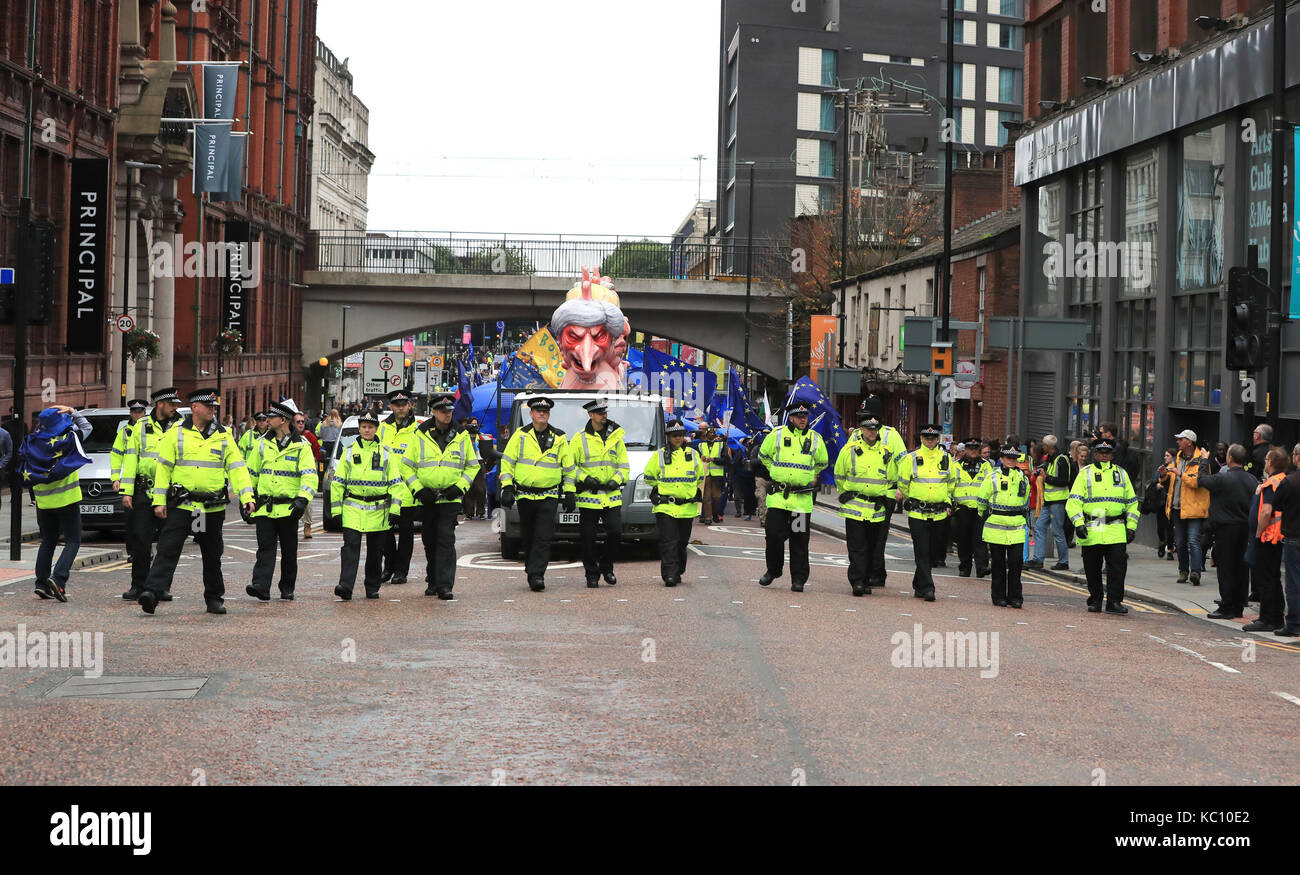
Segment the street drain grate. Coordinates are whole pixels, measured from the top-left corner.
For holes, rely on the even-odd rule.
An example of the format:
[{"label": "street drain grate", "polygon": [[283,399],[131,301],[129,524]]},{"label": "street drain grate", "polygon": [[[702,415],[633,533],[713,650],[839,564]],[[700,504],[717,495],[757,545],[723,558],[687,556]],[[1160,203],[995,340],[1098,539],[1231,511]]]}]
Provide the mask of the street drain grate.
[{"label": "street drain grate", "polygon": [[194,697],[207,681],[207,677],[107,677],[91,678],[75,676],[68,679],[48,692],[46,697],[57,698],[165,699],[189,699]]}]

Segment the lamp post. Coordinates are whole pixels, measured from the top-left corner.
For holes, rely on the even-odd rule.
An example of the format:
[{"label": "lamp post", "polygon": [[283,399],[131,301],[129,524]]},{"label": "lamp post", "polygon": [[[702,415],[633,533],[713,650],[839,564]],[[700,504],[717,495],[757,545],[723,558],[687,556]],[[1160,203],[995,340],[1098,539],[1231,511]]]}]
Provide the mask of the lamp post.
[{"label": "lamp post", "polygon": [[[125,219],[124,224],[125,236],[124,247],[123,300],[122,315],[129,315],[130,308],[130,296],[134,271],[132,261],[134,237],[131,215],[132,204],[131,169],[140,170],[144,169],[161,170],[161,165],[129,160],[123,162],[126,169]],[[127,363],[128,359],[124,331],[121,340],[121,397],[120,406],[125,407],[128,401],[127,382]]]},{"label": "lamp post", "polygon": [[841,224],[840,232],[841,280],[837,329],[839,337],[837,361],[837,367],[844,367],[846,311],[845,299],[847,283],[847,248],[849,203],[848,198],[848,168],[849,92],[848,88],[837,88],[828,93],[840,95],[843,109],[841,140]]},{"label": "lamp post", "polygon": [[745,309],[743,368],[745,385],[748,386],[749,370],[749,349],[751,333],[750,319],[752,274],[753,216],[755,194],[754,187],[755,161],[741,162],[749,167],[746,266]]},{"label": "lamp post", "polygon": [[321,410],[323,415],[325,411],[327,392],[327,387],[328,367],[329,361],[327,357],[323,356],[318,359],[318,363],[322,370],[321,397]]},{"label": "lamp post", "polygon": [[340,376],[340,386],[346,376],[347,359],[346,346],[346,329],[347,311],[351,309],[351,305],[342,305],[342,329],[340,355],[341,355]]}]

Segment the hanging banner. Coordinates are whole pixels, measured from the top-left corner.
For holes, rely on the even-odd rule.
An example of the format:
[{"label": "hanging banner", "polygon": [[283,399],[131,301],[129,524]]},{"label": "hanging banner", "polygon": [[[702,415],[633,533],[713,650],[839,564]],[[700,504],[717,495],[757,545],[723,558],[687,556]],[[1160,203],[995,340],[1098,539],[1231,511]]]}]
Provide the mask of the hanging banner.
[{"label": "hanging banner", "polygon": [[225,275],[222,280],[222,309],[221,328],[238,330],[244,337],[248,337],[247,312],[249,307],[248,290],[251,284],[247,280],[251,265],[244,263],[250,258],[249,223],[228,220],[226,224]]},{"label": "hanging banner", "polygon": [[[1291,223],[1293,228],[1292,257],[1292,277],[1289,310],[1289,318],[1294,319],[1300,319],[1300,185],[1295,185],[1293,195],[1294,201],[1291,216]],[[1294,130],[1294,143],[1292,173],[1292,180],[1295,176],[1295,164],[1296,156],[1300,156],[1300,126]]]},{"label": "hanging banner", "polygon": [[109,290],[106,281],[106,266],[109,258],[108,215],[111,205],[108,194],[109,167],[107,159],[73,159],[71,170],[71,189],[69,207],[68,312],[66,334],[66,345],[69,352],[103,352]]},{"label": "hanging banner", "polygon": [[226,190],[229,178],[229,167],[232,137],[230,131],[230,124],[199,124],[195,125],[194,156],[194,193],[220,193]]},{"label": "hanging banner", "polygon": [[815,315],[811,317],[810,356],[811,379],[815,381],[818,369],[829,367],[833,364],[835,356],[834,347],[826,349],[826,335],[830,333],[832,345],[836,341],[837,327],[837,317],[833,315]]},{"label": "hanging banner", "polygon": [[210,202],[242,202],[243,198],[242,184],[245,147],[247,135],[228,134],[229,152],[226,178],[220,191],[214,192],[210,195]]},{"label": "hanging banner", "polygon": [[203,118],[233,120],[235,111],[239,64],[224,64],[218,65],[204,64],[203,69]]}]

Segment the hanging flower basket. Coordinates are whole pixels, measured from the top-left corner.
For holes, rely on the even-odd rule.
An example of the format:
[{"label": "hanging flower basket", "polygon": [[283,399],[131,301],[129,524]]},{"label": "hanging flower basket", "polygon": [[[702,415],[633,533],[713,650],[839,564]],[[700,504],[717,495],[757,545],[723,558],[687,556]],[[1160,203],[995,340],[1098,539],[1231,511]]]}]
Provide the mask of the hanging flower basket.
[{"label": "hanging flower basket", "polygon": [[224,357],[236,357],[242,355],[244,338],[241,332],[236,329],[226,329],[219,333],[213,343],[213,347],[216,352]]},{"label": "hanging flower basket", "polygon": [[140,327],[136,327],[125,333],[123,340],[127,356],[134,361],[156,359],[160,354],[160,337],[152,331]]}]

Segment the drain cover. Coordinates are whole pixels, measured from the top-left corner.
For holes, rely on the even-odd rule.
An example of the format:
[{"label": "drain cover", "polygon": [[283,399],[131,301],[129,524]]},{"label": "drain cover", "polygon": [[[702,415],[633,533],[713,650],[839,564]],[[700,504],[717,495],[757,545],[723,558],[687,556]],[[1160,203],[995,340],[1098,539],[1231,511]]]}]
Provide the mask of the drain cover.
[{"label": "drain cover", "polygon": [[106,677],[92,678],[73,676],[49,691],[46,697],[63,698],[169,699],[188,699],[194,697],[207,681],[207,677]]}]

